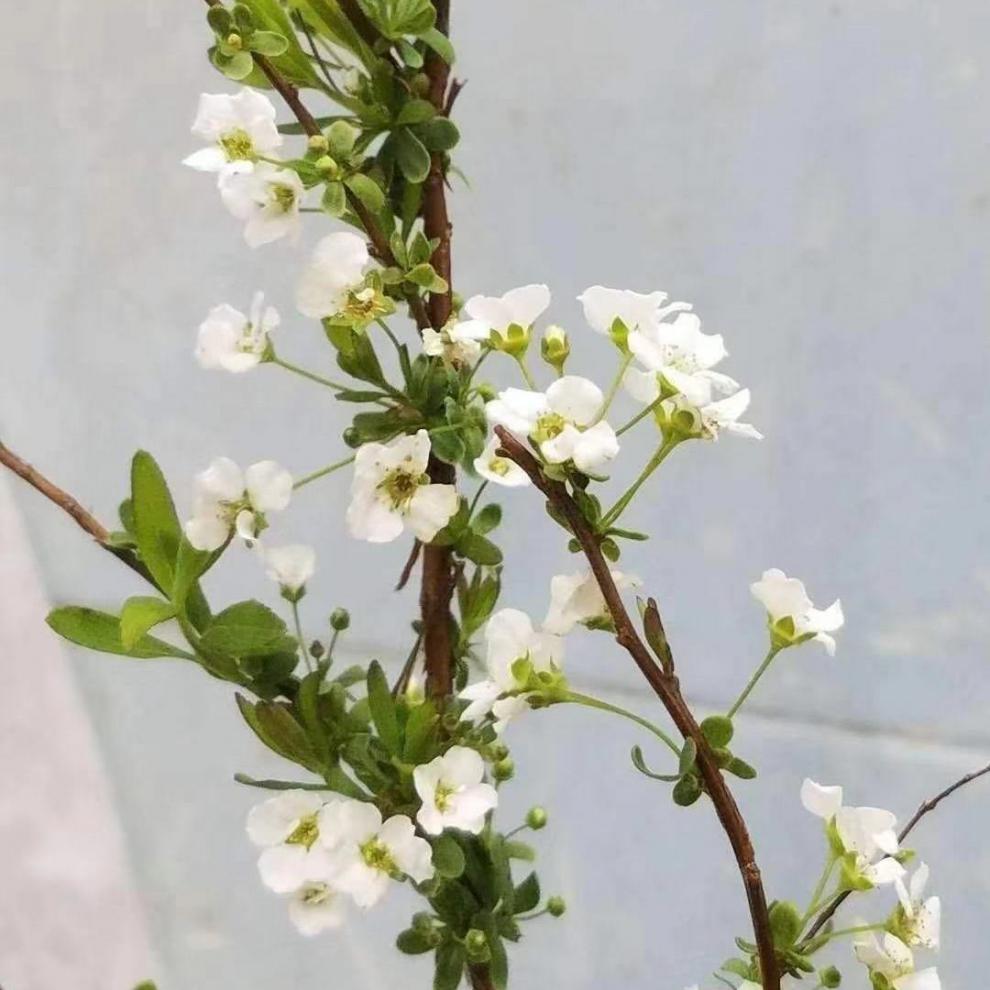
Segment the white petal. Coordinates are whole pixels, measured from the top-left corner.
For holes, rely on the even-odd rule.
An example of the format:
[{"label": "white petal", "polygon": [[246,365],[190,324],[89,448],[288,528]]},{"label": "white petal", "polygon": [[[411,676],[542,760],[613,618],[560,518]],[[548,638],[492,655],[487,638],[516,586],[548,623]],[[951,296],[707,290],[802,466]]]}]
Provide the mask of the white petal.
[{"label": "white petal", "polygon": [[261,854],[258,861],[258,869],[263,883],[274,892],[284,894],[291,893],[309,878],[307,861],[310,854],[304,845],[279,845],[266,848]]},{"label": "white petal", "polygon": [[551,298],[550,289],[545,284],[531,284],[510,290],[503,295],[502,300],[511,315],[512,322],[524,328],[530,327],[549,306]]},{"label": "white petal", "polygon": [[653,326],[657,323],[659,307],[667,297],[665,292],[657,292],[643,294],[627,290],[614,289],[596,285],[585,290],[577,299],[582,303],[586,320],[598,332],[609,333],[614,322],[618,317],[629,331]]},{"label": "white petal", "polygon": [[495,680],[484,680],[467,685],[459,694],[458,698],[471,702],[461,715],[461,721],[477,722],[484,718],[492,709],[493,704],[504,690]]},{"label": "white petal", "polygon": [[582,432],[575,443],[572,458],[576,467],[583,472],[595,472],[613,459],[619,453],[619,443],[614,430],[607,422],[602,421]]},{"label": "white petal", "polygon": [[771,569],[764,572],[761,579],[751,585],[751,593],[763,606],[774,621],[787,616],[793,617],[805,614],[811,606],[811,602],[807,595],[803,582],[794,578],[788,578],[780,569]]},{"label": "white petal", "polygon": [[281,842],[293,832],[303,817],[317,813],[325,802],[325,797],[318,792],[293,789],[285,791],[253,807],[249,812],[246,825],[248,835],[252,842],[260,846],[274,845]]},{"label": "white petal", "polygon": [[222,457],[212,461],[208,468],[196,476],[196,488],[198,492],[218,500],[233,502],[238,500],[244,495],[244,477],[238,466],[230,458]]},{"label": "white petal", "polygon": [[227,159],[220,147],[207,147],[189,155],[183,159],[183,164],[197,170],[207,172],[219,172],[227,163]]},{"label": "white petal", "polygon": [[567,375],[558,379],[546,390],[546,400],[550,408],[570,422],[582,427],[592,423],[601,409],[604,399],[601,389],[585,377]]},{"label": "white petal", "polygon": [[421,542],[430,542],[450,520],[457,511],[460,502],[460,498],[454,486],[445,484],[430,484],[424,486],[420,486],[410,500],[406,516],[411,530]]},{"label": "white petal", "polygon": [[279,547],[265,548],[263,554],[267,569],[267,575],[281,586],[295,592],[299,591],[312,576],[315,570],[316,555],[314,549],[307,545],[293,544]]},{"label": "white petal", "polygon": [[519,389],[511,387],[499,393],[498,398],[487,403],[485,407],[486,417],[491,424],[503,426],[512,432],[524,436],[528,435],[535,427],[539,417],[549,410],[547,397],[541,392]]},{"label": "white petal", "polygon": [[941,990],[941,983],[936,968],[932,967],[904,975],[895,979],[892,984],[895,990]]},{"label": "white petal", "polygon": [[290,502],[293,486],[291,473],[272,460],[254,463],[245,471],[245,483],[251,504],[259,512],[279,511],[285,509]]},{"label": "white petal", "polygon": [[838,812],[842,805],[843,792],[841,786],[835,785],[821,785],[807,777],[802,783],[801,792],[801,801],[806,810],[822,819],[829,820]]},{"label": "white petal", "polygon": [[483,478],[496,484],[508,487],[521,487],[529,484],[530,480],[525,471],[513,461],[505,457],[497,456],[496,451],[501,444],[497,436],[492,436],[487,443],[483,452],[473,463],[475,469]]},{"label": "white petal", "polygon": [[404,528],[402,515],[379,498],[375,491],[357,491],[348,506],[346,513],[346,522],[350,533],[353,537],[375,543],[391,542],[400,536]]},{"label": "white petal", "polygon": [[656,401],[660,395],[660,390],[657,373],[653,371],[643,371],[630,367],[625,373],[623,379],[623,385],[630,396],[636,400],[648,405]]},{"label": "white petal", "polygon": [[319,813],[319,841],[325,848],[331,848],[348,843],[362,844],[375,836],[382,824],[381,814],[373,804],[350,799],[329,802]]},{"label": "white petal", "polygon": [[460,746],[453,746],[442,756],[442,778],[449,785],[458,787],[476,785],[482,781],[484,774],[484,761],[477,751],[468,747]]},{"label": "white petal", "polygon": [[210,516],[196,516],[186,522],[184,526],[184,533],[190,545],[196,550],[211,552],[221,547],[228,538],[230,531],[229,523],[215,515]]},{"label": "white petal", "polygon": [[314,936],[325,930],[337,928],[343,924],[346,914],[341,897],[324,882],[305,885],[295,892],[288,905],[289,918],[300,933],[307,936]]}]

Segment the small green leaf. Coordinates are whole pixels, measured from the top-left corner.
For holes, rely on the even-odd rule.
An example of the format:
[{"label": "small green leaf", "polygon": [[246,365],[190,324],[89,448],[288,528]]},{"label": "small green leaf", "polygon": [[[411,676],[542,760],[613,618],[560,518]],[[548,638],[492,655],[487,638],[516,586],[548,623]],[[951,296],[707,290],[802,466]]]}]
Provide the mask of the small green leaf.
[{"label": "small green leaf", "polygon": [[672,792],[672,796],[675,804],[684,807],[690,806],[696,802],[702,793],[700,783],[697,777],[693,773],[683,777],[675,784]]},{"label": "small green leaf", "polygon": [[251,50],[269,58],[281,56],[287,52],[289,48],[288,40],[282,35],[272,31],[254,31],[250,37],[249,44]]},{"label": "small green leaf", "polygon": [[344,180],[346,186],[368,209],[377,214],[381,211],[385,203],[384,193],[380,186],[370,177],[362,173],[355,173]]},{"label": "small green leaf", "polygon": [[536,856],[535,850],[528,844],[517,840],[512,840],[504,843],[505,854],[507,858],[527,862],[531,862],[535,860]]},{"label": "small green leaf", "polygon": [[416,126],[415,131],[416,135],[427,149],[433,152],[447,152],[454,148],[460,140],[460,133],[454,122],[447,118],[439,116]]},{"label": "small green leaf", "polygon": [[472,521],[471,526],[475,533],[483,535],[493,530],[501,523],[502,517],[502,510],[501,506],[495,503],[490,503],[482,508]]},{"label": "small green leaf", "polygon": [[396,939],[396,946],[400,952],[409,955],[417,955],[431,951],[434,947],[424,933],[414,928],[410,928],[400,932]]},{"label": "small green leaf", "polygon": [[368,668],[367,681],[367,696],[372,718],[381,741],[391,753],[398,754],[402,751],[401,737],[394,700],[383,670],[378,661],[372,661]]},{"label": "small green leaf", "polygon": [[715,715],[705,718],[700,725],[701,731],[710,745],[717,748],[726,748],[734,735],[734,727],[731,719],[722,715]]},{"label": "small green leaf", "polygon": [[401,57],[405,65],[411,68],[417,69],[422,67],[424,63],[424,58],[421,52],[403,38],[399,38],[396,44]]},{"label": "small green leaf", "polygon": [[340,218],[344,213],[347,206],[346,193],[344,183],[337,181],[331,181],[326,183],[323,195],[321,199],[321,207],[328,215]]},{"label": "small green leaf", "polygon": [[536,873],[532,871],[515,889],[513,900],[513,913],[518,914],[527,912],[535,909],[540,900],[541,893],[539,880]]},{"label": "small green leaf", "polygon": [[393,132],[396,161],[401,172],[408,182],[415,184],[420,184],[424,182],[429,172],[431,162],[429,153],[420,140],[407,127],[402,127]]},{"label": "small green leaf", "polygon": [[745,780],[753,779],[757,777],[757,773],[756,769],[746,762],[738,757],[734,757],[725,768],[726,772]]},{"label": "small green leaf", "polygon": [[775,947],[779,949],[786,949],[793,945],[802,930],[802,924],[801,913],[794,903],[786,901],[776,901],[769,908],[769,919]]},{"label": "small green leaf", "polygon": [[172,603],[151,596],[135,596],[125,601],[119,621],[121,645],[129,651],[152,627],[175,617],[176,609]]},{"label": "small green leaf", "polygon": [[408,716],[405,727],[405,739],[402,757],[406,762],[416,764],[427,762],[433,755],[435,744],[435,731],[438,721],[435,705],[431,701],[427,700],[412,709]]},{"label": "small green leaf", "polygon": [[174,505],[163,474],[153,457],[145,451],[138,451],[131,461],[131,508],[133,513],[134,533],[141,558],[159,587],[167,593],[172,587],[176,557],[181,536],[181,531]]},{"label": "small green leaf", "polygon": [[206,15],[208,23],[217,35],[224,37],[230,34],[233,29],[233,19],[229,11],[225,8],[221,6],[211,6],[208,10]]},{"label": "small green leaf", "polygon": [[395,123],[399,125],[408,125],[422,123],[430,120],[436,116],[436,109],[430,101],[423,99],[411,99],[403,105],[395,118]]},{"label": "small green leaf", "polygon": [[455,990],[460,985],[465,963],[465,950],[459,942],[447,941],[436,949],[433,990]]},{"label": "small green leaf", "polygon": [[473,531],[469,531],[456,543],[456,549],[461,555],[477,564],[487,566],[495,566],[501,563],[503,558],[501,551],[497,546],[486,538]]},{"label": "small green leaf", "polygon": [[217,63],[224,75],[237,82],[244,79],[251,74],[254,69],[254,60],[249,51],[240,51],[230,58]]},{"label": "small green leaf", "polygon": [[453,46],[447,37],[435,27],[431,27],[426,30],[419,33],[419,37],[445,61],[449,65],[453,65],[455,58],[455,51]]},{"label": "small green leaf", "polygon": [[216,615],[203,633],[200,643],[203,652],[236,657],[260,655],[274,652],[284,645],[286,637],[286,624],[269,608],[256,600],[247,600],[228,607]]},{"label": "small green leaf", "polygon": [[140,659],[167,658],[195,659],[192,655],[154,637],[146,635],[139,638],[129,647],[125,647],[121,638],[119,618],[106,613],[80,606],[68,606],[55,609],[46,618],[47,624],[59,635],[75,644],[102,652]]},{"label": "small green leaf", "polygon": [[634,745],[631,751],[631,760],[635,768],[641,773],[650,778],[670,783],[677,782],[680,778],[680,774],[662,774],[652,771],[645,763],[640,745]]},{"label": "small green leaf", "polygon": [[433,864],[438,874],[447,879],[456,879],[464,873],[465,865],[465,858],[464,853],[457,841],[450,833],[444,832],[433,843]]},{"label": "small green leaf", "polygon": [[688,737],[684,740],[680,754],[679,765],[679,774],[682,778],[693,770],[697,756],[697,746],[693,738]]}]

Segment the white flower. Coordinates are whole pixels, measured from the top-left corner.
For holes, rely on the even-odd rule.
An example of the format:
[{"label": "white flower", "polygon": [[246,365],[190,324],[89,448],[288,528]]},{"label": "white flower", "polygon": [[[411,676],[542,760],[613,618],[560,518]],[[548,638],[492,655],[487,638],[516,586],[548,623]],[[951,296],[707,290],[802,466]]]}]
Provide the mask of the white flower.
[{"label": "white flower", "polygon": [[351,232],[335,232],[322,238],[317,244],[310,261],[300,277],[296,291],[296,303],[300,312],[308,317],[319,318],[336,316],[347,307],[350,294],[359,288],[363,283],[370,257],[365,239]]},{"label": "white flower", "polygon": [[514,388],[504,390],[484,407],[490,423],[503,426],[514,433],[530,437],[536,442],[543,457],[547,462],[556,464],[572,461],[579,470],[587,473],[596,471],[616,456],[620,447],[615,432],[607,422],[598,420],[604,401],[603,393],[592,381],[579,376],[563,376],[550,385],[545,393]]},{"label": "white flower", "polygon": [[293,242],[298,235],[300,224],[299,208],[305,190],[297,173],[290,169],[282,169],[265,162],[259,162],[250,172],[228,171],[220,173],[219,186],[222,200],[232,215],[245,222],[244,237],[249,247],[257,247],[284,237]]},{"label": "white flower", "polygon": [[213,461],[208,468],[196,477],[192,518],[187,521],[184,528],[186,537],[195,550],[216,551],[229,537],[233,528],[242,539],[253,541],[264,526],[264,513],[283,510],[289,504],[293,484],[291,474],[272,460],[254,463],[244,472],[229,458],[221,457]]},{"label": "white flower", "polygon": [[461,716],[462,720],[478,722],[490,713],[495,716],[495,731],[500,734],[509,720],[527,708],[526,695],[515,694],[526,687],[517,680],[513,667],[518,660],[528,660],[535,672],[559,673],[563,660],[564,644],[562,637],[546,632],[535,630],[528,615],[516,609],[506,608],[492,615],[485,628],[487,679],[468,686],[458,696],[470,702]]},{"label": "white flower", "polygon": [[345,910],[339,893],[325,880],[312,879],[305,882],[289,895],[288,910],[290,919],[301,934],[308,936],[314,936],[325,930],[339,927],[345,921]]},{"label": "white flower", "polygon": [[909,947],[896,936],[890,933],[884,933],[881,940],[872,933],[862,933],[853,938],[853,950],[858,960],[868,967],[870,973],[884,977],[895,990],[939,990],[940,985],[935,968],[916,972],[913,955]]},{"label": "white flower", "polygon": [[738,422],[739,418],[748,408],[751,398],[749,389],[742,389],[720,400],[711,400],[712,382],[698,377],[694,384],[695,395],[703,399],[698,403],[693,403],[685,396],[679,394],[660,403],[657,415],[670,428],[684,437],[717,440],[722,431],[752,439],[762,439],[763,435],[750,424]]},{"label": "white flower", "polygon": [[677,302],[663,307],[668,295],[661,291],[645,294],[595,285],[586,289],[577,299],[582,303],[586,320],[599,333],[610,334],[617,319],[621,322],[626,331],[647,330],[655,328],[666,314],[692,309],[690,304]]},{"label": "white flower", "polygon": [[201,171],[220,172],[230,168],[232,163],[237,163],[235,167],[245,171],[250,169],[258,156],[271,157],[284,141],[275,124],[276,109],[268,98],[255,90],[243,88],[236,94],[201,94],[196,117],[192,127],[193,134],[208,142],[209,146],[187,157],[183,163]]},{"label": "white flower", "polygon": [[673,322],[662,322],[631,332],[628,337],[628,348],[646,370],[629,369],[624,379],[625,386],[633,397],[649,405],[660,396],[662,381],[667,389],[667,394],[680,393],[692,404],[703,405],[710,401],[712,388],[724,394],[735,392],[740,387],[734,380],[711,369],[727,355],[721,335],[708,335],[701,332],[701,320],[693,313],[680,313]]},{"label": "white flower", "polygon": [[430,483],[426,472],[430,450],[428,431],[420,430],[415,435],[399,437],[386,444],[368,443],[361,446],[356,455],[351,501],[346,515],[349,531],[354,537],[372,542],[389,542],[397,538],[407,524],[418,539],[429,543],[457,511],[459,498],[454,485]]},{"label": "white flower", "polygon": [[416,816],[418,822],[427,834],[438,835],[447,828],[459,829],[475,834],[481,833],[487,812],[497,806],[498,796],[494,787],[483,780],[485,769],[483,759],[475,750],[461,746],[454,746],[428,764],[415,767],[413,774],[415,788],[423,803]]},{"label": "white flower", "polygon": [[298,593],[312,576],[315,570],[316,556],[314,549],[309,545],[292,544],[278,547],[265,547],[262,552],[267,569],[267,576],[278,583],[280,587],[292,593]]},{"label": "white flower", "polygon": [[[594,627],[611,627],[611,618],[603,595],[591,569],[571,574],[554,576],[551,581],[551,602],[542,627],[548,632],[564,636],[578,624]],[[611,574],[618,589],[623,590],[638,587],[641,582],[634,576],[612,569]]]},{"label": "white flower", "polygon": [[449,362],[460,366],[473,364],[480,356],[483,342],[490,336],[490,327],[481,320],[467,320],[448,324],[438,331],[426,327],[422,332],[423,348],[425,353],[430,356],[440,357]]},{"label": "white flower", "polygon": [[325,805],[325,797],[316,792],[301,790],[286,790],[252,808],[247,819],[247,833],[253,843],[264,848],[257,863],[263,883],[277,893],[292,894],[308,881],[328,880],[332,865],[326,848],[320,842],[320,814]]},{"label": "white flower", "polygon": [[245,372],[257,366],[263,359],[269,346],[269,335],[280,323],[279,313],[272,306],[264,307],[264,294],[258,291],[253,297],[249,316],[245,315],[228,304],[222,304],[211,309],[206,319],[199,327],[196,355],[199,364],[206,369],[220,369],[235,373]]},{"label": "white flower", "polygon": [[[807,594],[805,586],[799,579],[789,577],[781,570],[774,568],[765,571],[760,580],[751,584],[751,592],[767,611],[773,634],[790,645],[807,637],[822,643],[830,656],[835,654],[836,642],[830,634],[843,627],[844,619],[840,600],[836,600],[825,610],[816,609]],[[785,620],[790,620],[782,629],[780,623]],[[793,629],[786,627],[792,623]]]},{"label": "white flower", "polygon": [[910,946],[938,950],[940,943],[941,904],[938,895],[924,899],[923,894],[929,878],[929,868],[925,863],[921,863],[911,877],[907,886],[899,876],[894,882],[901,908],[897,928],[904,941]]},{"label": "white flower", "polygon": [[[895,830],[896,816],[889,811],[871,807],[851,807],[842,805],[843,793],[840,786],[823,786],[810,779],[804,779],[801,790],[801,800],[806,810],[832,825],[845,853],[854,854],[856,872],[874,886],[893,883],[906,872],[894,856],[899,852],[899,841]],[[882,858],[874,862],[878,854],[884,854]]]},{"label": "white flower", "polygon": [[372,907],[385,894],[391,880],[407,876],[416,882],[423,882],[434,877],[431,846],[416,834],[412,821],[405,815],[393,816],[383,823],[381,814],[374,805],[349,799],[330,803],[324,807],[319,820],[321,839],[332,848],[334,886],[351,895],[360,908]]},{"label": "white flower", "polygon": [[531,482],[525,471],[513,461],[505,457],[498,456],[496,452],[500,444],[497,436],[492,436],[489,440],[480,456],[474,460],[473,464],[478,474],[487,480],[506,487],[518,487],[527,485]]},{"label": "white flower", "polygon": [[477,333],[483,327],[507,339],[509,327],[516,326],[527,331],[550,304],[550,292],[547,286],[542,284],[531,284],[510,290],[500,297],[473,296],[466,302],[464,309],[468,316],[477,323],[473,330]]}]

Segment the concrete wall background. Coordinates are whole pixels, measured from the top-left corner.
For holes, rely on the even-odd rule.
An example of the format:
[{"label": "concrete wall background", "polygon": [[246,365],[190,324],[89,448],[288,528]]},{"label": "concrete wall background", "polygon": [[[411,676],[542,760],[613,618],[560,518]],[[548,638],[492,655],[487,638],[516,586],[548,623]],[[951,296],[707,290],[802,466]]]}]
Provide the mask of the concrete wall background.
[{"label": "concrete wall background", "polygon": [[[841,593],[849,621],[834,662],[810,648],[785,657],[739,729],[739,751],[762,769],[759,781],[741,788],[773,895],[804,899],[819,868],[819,834],[796,799],[802,776],[845,783],[851,799],[910,812],[924,795],[986,760],[990,623],[987,286],[990,147],[986,136],[988,8],[976,2],[722,2],[528,3],[454,5],[461,74],[470,79],[457,107],[465,139],[457,157],[473,187],[455,191],[455,282],[465,294],[545,279],[556,293],[552,317],[573,331],[576,371],[593,371],[608,350],[582,326],[574,296],[591,282],[663,289],[695,303],[710,330],[725,333],[732,354],[727,370],[754,389],[752,417],[769,439],[684,450],[629,518],[657,536],[623,558],[659,597],[690,696],[705,709],[726,705],[760,655],[764,628],[746,586],[767,565],[799,573],[824,602]],[[200,373],[190,355],[196,326],[210,304],[243,303],[262,285],[284,314],[284,354],[316,367],[328,360],[314,327],[291,313],[293,274],[319,230],[310,225],[303,245],[248,252],[207,179],[181,167],[198,92],[225,88],[199,54],[206,42],[197,4],[61,2],[20,8],[0,44],[2,330],[0,434],[108,519],[124,492],[130,451],[145,445],[160,459],[182,500],[185,480],[220,452],[245,462],[276,454],[300,474],[337,457],[342,418],[325,396],[266,368],[242,380]],[[401,895],[339,936],[303,942],[257,883],[242,817],[255,796],[229,781],[233,771],[274,771],[240,723],[228,691],[177,665],[129,663],[73,652],[71,665],[98,741],[158,961],[147,960],[165,988],[258,990],[317,981],[374,989],[409,971],[387,945],[410,908]],[[539,799],[555,818],[541,839],[545,887],[566,894],[572,912],[532,937],[516,954],[516,986],[676,987],[702,979],[745,928],[744,904],[723,839],[704,807],[675,815],[664,793],[627,767],[632,733],[582,712],[553,711],[519,726],[512,740],[524,775],[506,791],[507,815]],[[343,533],[346,478],[309,487],[277,526],[286,541],[321,529],[322,566],[308,601],[314,627],[336,603],[356,614],[351,650],[397,663],[415,596],[388,591],[406,548],[353,545]],[[990,877],[986,832],[990,790],[974,787],[916,834],[945,903],[944,985],[967,985],[990,964],[983,931]],[[37,565],[49,599],[114,606],[136,589],[128,574],[86,543],[51,507],[17,487],[36,562],[23,557],[24,589]],[[510,492],[505,604],[542,609],[550,575],[571,563],[534,497]],[[651,710],[628,663],[600,637],[572,641],[568,663],[575,682]],[[13,935],[0,946],[0,984],[49,990],[35,947]],[[260,592],[261,576],[232,562],[210,585],[217,601]],[[86,945],[94,990],[108,989],[117,929]],[[10,598],[0,604],[0,625],[20,636],[22,614]],[[14,743],[1,754],[8,778],[28,765]],[[72,835],[80,858],[95,856],[98,833]],[[25,641],[3,664],[42,663]],[[615,471],[616,487],[637,469],[633,450]],[[48,911],[43,884],[22,913]],[[0,552],[13,559],[12,522],[5,521]],[[23,851],[7,842],[1,859],[15,863]],[[850,964],[848,986],[866,986]]]}]

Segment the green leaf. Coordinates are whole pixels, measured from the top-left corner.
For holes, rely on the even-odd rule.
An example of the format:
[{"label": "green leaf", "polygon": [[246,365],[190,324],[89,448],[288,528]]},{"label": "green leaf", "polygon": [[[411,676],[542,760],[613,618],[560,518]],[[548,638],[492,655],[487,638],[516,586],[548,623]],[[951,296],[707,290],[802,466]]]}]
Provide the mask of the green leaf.
[{"label": "green leaf", "polygon": [[802,929],[802,923],[800,911],[794,903],[786,901],[776,901],[769,908],[769,919],[775,947],[779,949],[785,949],[794,944]]},{"label": "green leaf", "polygon": [[262,742],[276,753],[316,773],[321,774],[321,765],[315,755],[304,730],[283,705],[277,703],[261,701],[253,704],[242,695],[236,694],[236,701],[243,717]]},{"label": "green leaf", "polygon": [[500,523],[502,519],[502,507],[494,502],[483,507],[471,522],[471,528],[477,533],[482,535],[486,534],[496,528]]},{"label": "green leaf", "polygon": [[213,6],[208,9],[206,16],[209,24],[216,34],[222,37],[227,36],[233,29],[233,19],[229,11],[225,8],[221,6]]},{"label": "green leaf", "polygon": [[679,774],[682,778],[693,770],[697,756],[697,746],[693,738],[688,737],[684,740],[680,754],[679,765]]},{"label": "green leaf", "polygon": [[217,614],[202,635],[200,646],[205,653],[213,652],[227,656],[242,657],[272,653],[282,646],[286,637],[286,624],[269,608],[256,600],[247,600],[230,606]]},{"label": "green leaf", "polygon": [[536,857],[535,851],[529,844],[515,840],[511,840],[504,843],[505,854],[508,858],[528,862],[534,861]]},{"label": "green leaf", "polygon": [[458,464],[464,456],[466,449],[464,442],[457,432],[449,430],[431,435],[431,453],[437,458],[449,464]]},{"label": "green leaf", "polygon": [[431,951],[434,947],[424,933],[413,927],[400,932],[396,939],[396,946],[400,952],[409,955],[417,955]]},{"label": "green leaf", "polygon": [[417,69],[422,67],[424,63],[424,58],[421,52],[403,38],[399,38],[396,44],[400,55],[404,64],[411,68]]},{"label": "green leaf", "polygon": [[515,889],[513,903],[513,914],[527,913],[536,908],[540,900],[541,893],[538,875],[532,871]]},{"label": "green leaf", "polygon": [[431,161],[429,153],[420,140],[406,126],[393,131],[393,139],[397,163],[401,172],[409,183],[420,184],[424,182],[429,172]]},{"label": "green leaf", "polygon": [[730,773],[741,779],[749,780],[757,777],[757,770],[745,761],[735,756],[725,768],[726,772]]},{"label": "green leaf", "polygon": [[141,559],[160,588],[167,593],[172,589],[175,563],[181,536],[179,521],[163,473],[152,456],[144,451],[138,451],[131,461],[131,505],[133,513],[134,533]]},{"label": "green leaf", "polygon": [[340,218],[347,209],[346,191],[343,183],[338,181],[331,181],[326,183],[323,195],[321,199],[321,207],[328,215]]},{"label": "green leaf", "polygon": [[733,737],[734,727],[731,719],[722,715],[715,715],[705,718],[700,725],[701,731],[710,745],[719,748],[726,747]]},{"label": "green leaf", "polygon": [[372,661],[368,668],[367,683],[367,696],[372,718],[380,739],[391,753],[398,754],[402,752],[402,743],[394,699],[382,668],[378,661]]},{"label": "green leaf", "polygon": [[639,772],[648,777],[665,782],[672,783],[680,780],[680,774],[663,774],[652,771],[645,763],[640,745],[634,745],[631,751],[631,759],[634,766]]},{"label": "green leaf", "polygon": [[[259,49],[259,53],[264,54],[272,59],[273,66],[291,82],[304,87],[314,87],[319,85],[319,79],[310,60],[299,44],[296,32],[280,0],[243,0],[245,6],[250,9],[256,28],[249,40],[253,48],[259,34],[276,34],[287,44],[285,51],[277,54]],[[272,43],[263,40],[263,45]]]},{"label": "green leaf", "polygon": [[433,843],[433,864],[438,874],[447,879],[456,879],[464,873],[465,865],[465,858],[464,853],[457,841],[450,833],[444,832]]},{"label": "green leaf", "polygon": [[122,609],[119,624],[121,644],[126,649],[131,649],[152,627],[175,617],[177,608],[171,603],[155,597],[145,596],[135,596],[126,601]]},{"label": "green leaf", "polygon": [[686,807],[695,803],[701,795],[701,786],[697,777],[693,773],[681,778],[674,786],[672,793],[673,800],[678,806]]},{"label": "green leaf", "polygon": [[426,30],[419,32],[419,37],[445,61],[449,65],[453,65],[455,58],[455,51],[453,46],[445,34],[434,27],[431,27]]},{"label": "green leaf", "polygon": [[212,553],[195,550],[184,536],[179,545],[176,561],[172,593],[172,600],[180,614],[187,614],[196,629],[201,631],[208,625],[212,618],[209,606],[198,583],[198,579],[220,558],[225,546]]},{"label": "green leaf", "polygon": [[503,558],[501,551],[496,545],[484,537],[472,531],[464,535],[456,544],[456,550],[463,556],[477,564],[487,566],[494,566],[500,564]]},{"label": "green leaf", "polygon": [[433,755],[435,744],[435,731],[438,721],[436,709],[432,701],[426,700],[411,710],[406,721],[403,758],[406,763],[419,764],[427,762]]},{"label": "green leaf", "polygon": [[139,637],[130,647],[125,647],[121,639],[120,622],[117,617],[89,608],[78,606],[68,606],[55,609],[46,618],[47,624],[59,635],[71,642],[97,651],[140,659],[167,658],[195,659],[192,655],[154,637],[146,635]]},{"label": "green leaf", "polygon": [[376,214],[381,211],[385,203],[384,193],[380,186],[370,177],[362,173],[356,173],[343,180],[346,186],[362,203],[368,209]]},{"label": "green leaf", "polygon": [[405,273],[405,279],[410,282],[433,292],[444,292],[448,288],[446,281],[439,276],[430,263],[426,262],[417,265]]},{"label": "green leaf", "polygon": [[395,125],[408,125],[421,123],[431,120],[436,114],[436,108],[430,101],[423,99],[412,99],[403,104],[395,118]]},{"label": "green leaf", "polygon": [[249,51],[239,51],[229,59],[217,60],[217,64],[225,76],[235,81],[242,81],[254,71],[254,60]]},{"label": "green leaf", "polygon": [[349,20],[340,10],[336,0],[289,0],[289,6],[303,13],[307,21],[318,34],[354,53],[366,65],[372,65],[378,60],[372,50],[361,38]]},{"label": "green leaf", "polygon": [[433,985],[433,990],[455,990],[460,985],[465,963],[465,951],[462,945],[457,942],[447,941],[437,948],[435,958],[435,969]]},{"label": "green leaf", "polygon": [[446,152],[451,150],[459,143],[460,133],[455,123],[447,118],[438,116],[415,127],[416,135],[427,149],[434,152]]},{"label": "green leaf", "polygon": [[286,37],[276,32],[268,31],[256,31],[250,36],[249,45],[251,50],[269,58],[280,56],[287,52],[289,48],[289,43]]}]

